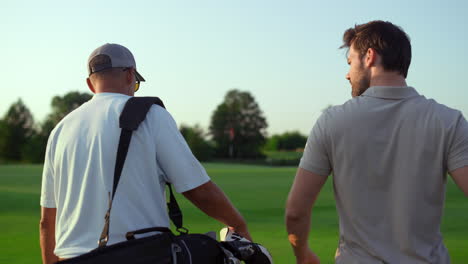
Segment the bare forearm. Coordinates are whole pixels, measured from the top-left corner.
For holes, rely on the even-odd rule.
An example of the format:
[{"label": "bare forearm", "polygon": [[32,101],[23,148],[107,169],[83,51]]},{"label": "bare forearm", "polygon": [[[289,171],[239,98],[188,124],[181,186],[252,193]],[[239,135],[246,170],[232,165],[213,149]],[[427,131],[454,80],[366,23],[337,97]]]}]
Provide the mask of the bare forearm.
[{"label": "bare forearm", "polygon": [[286,225],[288,236],[289,241],[293,248],[295,256],[299,256],[305,253],[305,251],[309,249],[308,243],[308,239],[310,227],[310,214],[299,215],[295,215],[287,212],[286,217]]},{"label": "bare forearm", "polygon": [[246,226],[245,221],[238,211],[237,211],[226,197],[221,197],[213,201],[212,205],[204,207],[203,209],[200,207],[206,214],[215,219],[229,226],[236,228],[245,228]]},{"label": "bare forearm", "polygon": [[451,172],[450,173],[453,179],[457,185],[464,193],[467,198],[468,196],[468,166],[464,166],[464,167],[458,169]]},{"label": "bare forearm", "polygon": [[56,208],[49,208],[41,207],[41,219],[39,227],[40,231],[40,242],[42,258],[44,264],[50,264],[54,263],[58,261],[58,257],[54,254],[55,244],[55,232]]},{"label": "bare forearm", "polygon": [[288,238],[293,248],[298,263],[320,263],[319,258],[310,250],[308,243],[308,238],[310,227],[312,208],[322,187],[326,180],[326,177],[318,175],[300,168],[299,168],[295,178],[295,180],[288,197],[286,208],[286,226],[288,234]]},{"label": "bare forearm", "polygon": [[226,225],[234,228],[239,233],[249,239],[252,239],[248,233],[246,222],[221,189],[212,182],[211,181],[193,190],[183,193],[186,198],[188,199],[201,210],[209,216],[221,222]]},{"label": "bare forearm", "polygon": [[55,244],[55,228],[50,226],[45,226],[41,222],[40,227],[40,243],[41,247],[42,259],[44,264],[50,264],[54,263],[58,261],[58,257],[54,254]]}]

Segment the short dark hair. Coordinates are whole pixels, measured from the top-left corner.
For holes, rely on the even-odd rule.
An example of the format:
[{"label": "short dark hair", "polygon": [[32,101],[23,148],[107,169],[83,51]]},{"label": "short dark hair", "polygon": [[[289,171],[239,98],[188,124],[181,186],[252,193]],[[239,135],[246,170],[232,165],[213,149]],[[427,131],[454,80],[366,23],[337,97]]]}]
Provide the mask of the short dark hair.
[{"label": "short dark hair", "polygon": [[375,20],[364,24],[356,25],[352,28],[346,30],[343,36],[343,45],[339,48],[350,48],[353,44],[353,48],[358,51],[361,56],[364,56],[369,48],[374,49],[382,58],[383,69],[390,71],[396,71],[403,75],[406,79],[411,60],[411,44],[408,36],[400,27],[395,25],[390,22]]}]

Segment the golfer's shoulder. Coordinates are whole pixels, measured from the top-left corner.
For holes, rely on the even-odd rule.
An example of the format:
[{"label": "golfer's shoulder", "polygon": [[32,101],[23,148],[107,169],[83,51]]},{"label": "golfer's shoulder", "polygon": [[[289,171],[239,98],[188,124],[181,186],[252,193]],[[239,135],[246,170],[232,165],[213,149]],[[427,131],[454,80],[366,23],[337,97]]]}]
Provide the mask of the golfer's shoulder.
[{"label": "golfer's shoulder", "polygon": [[155,122],[160,123],[173,122],[174,120],[172,116],[165,108],[160,106],[161,105],[153,104],[147,114],[146,120],[149,120],[154,123]]},{"label": "golfer's shoulder", "polygon": [[353,116],[357,116],[357,110],[359,109],[359,105],[358,104],[357,99],[351,99],[340,105],[338,105],[330,106],[323,110],[322,113],[321,117],[319,118],[319,122],[324,123],[326,123],[330,125],[334,123],[339,122],[344,119],[348,119]]},{"label": "golfer's shoulder", "polygon": [[450,107],[441,103],[438,103],[436,100],[432,99],[425,99],[427,104],[425,109],[424,110],[425,114],[431,115],[434,120],[442,124],[446,127],[450,127],[456,125],[456,124],[463,116],[463,114],[458,110]]},{"label": "golfer's shoulder", "polygon": [[155,116],[159,116],[163,117],[166,116],[170,116],[170,113],[163,107],[159,105],[155,104],[153,104],[148,112],[148,115]]},{"label": "golfer's shoulder", "polygon": [[64,127],[69,127],[67,126],[78,124],[82,124],[92,117],[92,114],[88,114],[87,111],[88,106],[88,102],[85,102],[85,103],[78,107],[74,109],[69,113],[62,117],[60,120],[54,127],[51,131],[49,135],[49,138],[56,138],[61,132]]}]

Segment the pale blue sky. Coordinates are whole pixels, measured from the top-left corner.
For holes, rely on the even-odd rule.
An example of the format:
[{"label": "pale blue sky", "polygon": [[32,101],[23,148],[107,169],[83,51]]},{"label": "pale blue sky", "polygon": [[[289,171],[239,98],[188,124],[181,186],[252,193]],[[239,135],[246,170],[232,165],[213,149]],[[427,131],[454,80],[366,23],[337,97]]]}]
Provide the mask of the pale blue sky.
[{"label": "pale blue sky", "polygon": [[354,25],[376,19],[388,20],[402,27],[412,39],[413,57],[407,82],[421,93],[468,115],[468,92],[464,78],[468,69],[468,1],[273,1],[238,0],[233,1],[31,1],[4,1],[0,10],[1,54],[0,74],[4,87],[0,102],[0,115],[4,115],[8,107],[19,98],[23,99],[39,122],[50,112],[50,100],[55,95],[62,95],[70,91],[88,91],[85,82],[87,56],[97,47],[107,42],[125,45],[131,50],[136,58],[138,70],[146,79],[137,95],[161,97],[178,123],[193,125],[197,123],[207,129],[213,111],[230,88],[250,91],[255,97],[268,120],[270,134],[294,130],[307,134],[323,108],[330,104],[341,104],[350,98],[350,86],[344,77],[347,71],[345,50],[338,50],[344,30]]}]

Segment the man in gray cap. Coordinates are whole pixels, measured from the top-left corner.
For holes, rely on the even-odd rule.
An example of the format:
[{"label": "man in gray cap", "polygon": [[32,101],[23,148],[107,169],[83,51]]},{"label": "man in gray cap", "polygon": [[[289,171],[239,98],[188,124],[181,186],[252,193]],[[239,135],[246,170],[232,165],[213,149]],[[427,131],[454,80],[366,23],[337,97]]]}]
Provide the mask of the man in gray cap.
[{"label": "man in gray cap", "polygon": [[[125,103],[139,88],[140,82],[146,80],[137,72],[135,61],[131,52],[123,46],[115,44],[106,44],[93,51],[88,60],[88,87],[95,94],[93,98],[65,117],[52,131],[49,138],[46,153],[42,180],[40,238],[43,262],[48,263],[77,256],[96,248],[99,237],[104,225],[104,215],[108,208],[109,199],[108,194],[112,191],[113,177],[117,148],[120,134],[119,117]],[[177,192],[181,193],[205,213],[228,226],[246,238],[251,239],[245,221],[221,190],[210,179],[201,165],[192,154],[170,114],[162,107],[155,105],[149,111],[145,120],[134,133],[128,152],[110,218],[109,244],[124,241],[126,232],[155,226],[169,227],[164,191],[166,182],[172,183]]]},{"label": "man in gray cap", "polygon": [[335,260],[338,264],[425,263],[449,264],[450,260],[440,232],[447,176],[447,171],[461,189],[468,195],[468,124],[461,113],[424,97],[405,83],[411,59],[411,45],[408,37],[402,29],[389,22],[374,21],[348,29],[343,35],[344,47],[349,49],[348,56],[349,71],[346,78],[351,84],[353,98],[341,105],[328,108],[317,121],[308,139],[288,200],[286,214],[287,230],[298,264],[315,264],[320,262],[307,243],[313,205],[328,175],[333,171],[333,181],[340,228],[339,242]]}]

